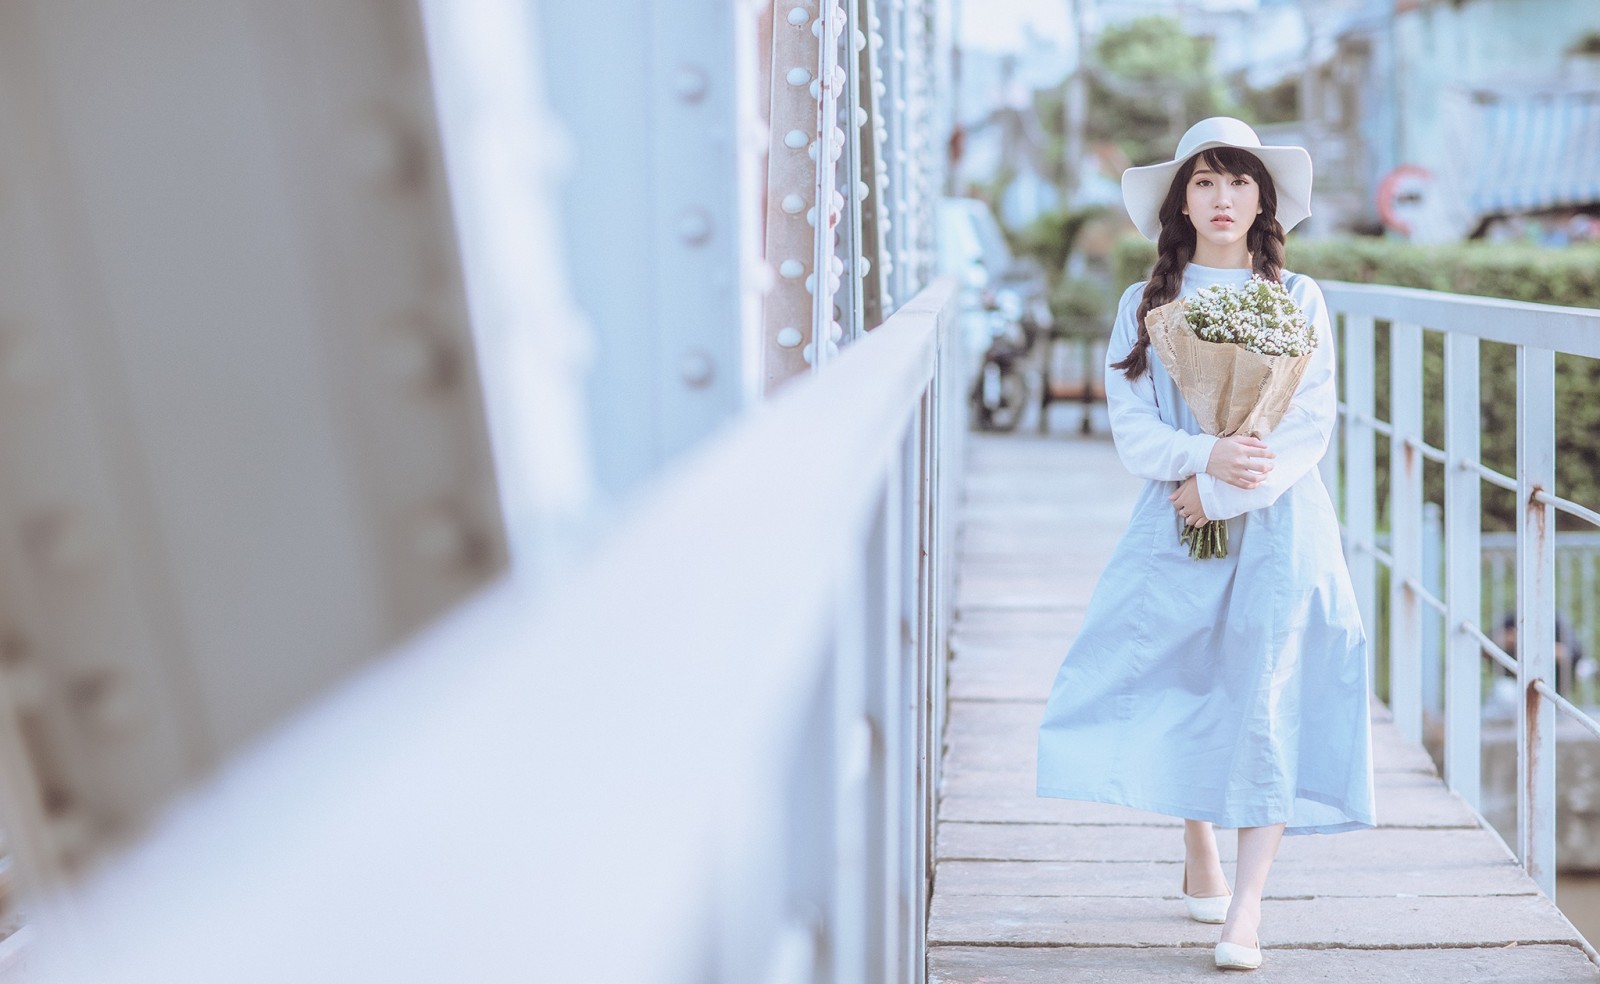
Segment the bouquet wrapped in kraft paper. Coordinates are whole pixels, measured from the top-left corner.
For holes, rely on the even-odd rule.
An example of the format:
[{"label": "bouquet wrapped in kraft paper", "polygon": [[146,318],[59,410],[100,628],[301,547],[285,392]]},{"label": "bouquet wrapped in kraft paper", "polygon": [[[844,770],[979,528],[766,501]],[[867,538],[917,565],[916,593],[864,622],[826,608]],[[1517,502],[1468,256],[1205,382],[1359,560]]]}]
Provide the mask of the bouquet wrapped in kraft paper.
[{"label": "bouquet wrapped in kraft paper", "polygon": [[[1245,287],[1209,287],[1191,300],[1177,300],[1151,310],[1145,320],[1151,344],[1204,432],[1220,437],[1245,434],[1264,439],[1282,419],[1305,372],[1316,343],[1315,332],[1280,284],[1253,278]],[[1227,556],[1227,521],[1212,521],[1199,528],[1183,525],[1180,537],[1196,559]]]}]

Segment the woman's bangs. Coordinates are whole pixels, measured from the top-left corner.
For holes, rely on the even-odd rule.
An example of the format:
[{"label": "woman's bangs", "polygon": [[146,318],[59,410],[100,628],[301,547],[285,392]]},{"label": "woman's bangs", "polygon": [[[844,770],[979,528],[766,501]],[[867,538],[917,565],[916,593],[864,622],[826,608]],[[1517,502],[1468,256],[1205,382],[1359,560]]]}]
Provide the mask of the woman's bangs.
[{"label": "woman's bangs", "polygon": [[1246,151],[1234,148],[1222,147],[1208,149],[1201,152],[1200,157],[1209,168],[1220,173],[1248,176],[1259,183],[1266,170],[1258,157]]}]

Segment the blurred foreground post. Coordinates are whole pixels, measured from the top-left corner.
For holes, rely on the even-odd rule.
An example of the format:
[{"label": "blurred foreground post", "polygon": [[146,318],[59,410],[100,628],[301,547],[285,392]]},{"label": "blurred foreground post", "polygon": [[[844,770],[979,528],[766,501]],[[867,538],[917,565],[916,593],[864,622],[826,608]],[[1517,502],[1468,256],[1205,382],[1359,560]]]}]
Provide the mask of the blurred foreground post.
[{"label": "blurred foreground post", "polygon": [[[640,0],[581,5],[488,0],[379,4],[354,0],[162,0],[110,8],[84,0],[24,0],[0,10],[0,251],[0,684],[0,809],[28,879],[33,940],[0,979],[86,982],[921,981],[952,575],[948,561],[964,418],[950,283],[932,280],[932,205],[942,181],[946,15],[936,0],[698,6],[695,16]],[[761,184],[762,109],[797,66],[817,80],[827,60],[844,61],[843,183],[824,152],[808,193],[837,182],[801,255],[823,276],[790,333],[763,334],[783,257],[759,254],[772,188]],[[839,319],[851,322],[825,370],[764,391],[760,353],[828,337]],[[827,36],[840,44],[801,66],[763,64],[773,30]],[[818,99],[804,140],[780,133],[786,155],[836,134]],[[834,311],[834,277],[849,269],[848,315]]]},{"label": "blurred foreground post", "polygon": [[417,10],[406,5],[327,4],[316,0],[127,3],[23,2],[0,8],[0,210],[0,345],[7,373],[0,427],[0,630],[5,641],[5,820],[37,882],[50,882],[138,828],[149,813],[332,683],[477,589],[503,567],[503,539]]}]

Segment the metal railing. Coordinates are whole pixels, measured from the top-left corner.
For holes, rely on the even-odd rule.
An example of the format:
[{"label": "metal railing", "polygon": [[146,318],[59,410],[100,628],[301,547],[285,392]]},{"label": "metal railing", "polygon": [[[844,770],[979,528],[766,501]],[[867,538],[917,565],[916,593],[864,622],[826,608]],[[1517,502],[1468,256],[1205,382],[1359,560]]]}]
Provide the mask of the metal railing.
[{"label": "metal railing", "polygon": [[[1557,529],[1555,548],[1557,599],[1557,689],[1582,708],[1599,703],[1593,654],[1600,652],[1600,531]],[[1514,631],[1517,545],[1515,531],[1487,531],[1482,534],[1482,590],[1481,631],[1509,651],[1515,650],[1514,637],[1506,638],[1507,627]],[[1424,623],[1423,672],[1423,722],[1443,720],[1444,639],[1436,620]],[[1424,503],[1423,586],[1435,599],[1445,596],[1444,522],[1442,505],[1431,501]],[[1485,718],[1495,711],[1514,713],[1514,700],[1502,699],[1503,689],[1496,685],[1505,675],[1488,673]],[[1381,554],[1391,554],[1389,531],[1380,529],[1375,540]]]},{"label": "metal railing", "polygon": [[[1564,616],[1573,636],[1566,641],[1569,650],[1580,651],[1591,659],[1600,656],[1600,531],[1561,531],[1557,533],[1555,551],[1557,582],[1558,636],[1560,631],[1560,617]],[[1516,546],[1514,533],[1484,533],[1483,540],[1486,609],[1485,614],[1486,631],[1493,628],[1504,613],[1514,611]],[[1572,694],[1587,695],[1589,702],[1600,700],[1600,694],[1593,693],[1594,678],[1578,677],[1572,681]]]},{"label": "metal railing", "polygon": [[[1324,283],[1324,294],[1344,330],[1343,470],[1346,553],[1363,618],[1370,631],[1377,625],[1378,564],[1389,567],[1389,704],[1401,733],[1422,740],[1423,618],[1441,617],[1446,641],[1444,695],[1444,769],[1446,782],[1476,809],[1480,804],[1480,696],[1482,659],[1490,658],[1517,676],[1518,700],[1516,854],[1529,874],[1553,900],[1556,874],[1555,713],[1566,713],[1600,736],[1600,723],[1556,692],[1554,676],[1556,580],[1554,545],[1556,510],[1600,525],[1600,513],[1556,495],[1555,354],[1600,358],[1600,311],[1382,286]],[[1508,654],[1482,632],[1482,485],[1483,481],[1516,493],[1516,658]],[[1505,475],[1481,461],[1480,341],[1511,344],[1516,350],[1516,475]],[[1423,569],[1423,461],[1441,463],[1445,472],[1444,597],[1426,590]],[[1426,444],[1423,432],[1423,331],[1444,335],[1444,449]],[[1375,440],[1380,433],[1388,437],[1390,551],[1377,548]],[[1389,326],[1389,420],[1375,416],[1375,331],[1380,319]],[[1324,476],[1338,475],[1340,461],[1332,451],[1323,462]]]},{"label": "metal railing", "polygon": [[427,980],[696,981],[761,984],[922,982],[945,690],[952,547],[965,422],[951,280],[938,280],[815,374],[795,381],[669,469],[584,563],[547,591],[520,567],[279,731],[65,899],[70,919],[43,919],[26,980],[121,982]]}]

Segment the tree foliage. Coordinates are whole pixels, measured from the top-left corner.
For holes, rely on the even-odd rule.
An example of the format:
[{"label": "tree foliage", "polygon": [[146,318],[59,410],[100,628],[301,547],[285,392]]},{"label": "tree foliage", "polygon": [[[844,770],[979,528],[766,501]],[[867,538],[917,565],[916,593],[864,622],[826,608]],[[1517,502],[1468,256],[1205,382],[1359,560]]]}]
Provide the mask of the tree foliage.
[{"label": "tree foliage", "polygon": [[1161,16],[1148,16],[1105,28],[1096,45],[1089,83],[1089,107],[1085,133],[1090,140],[1115,141],[1136,165],[1170,159],[1178,138],[1192,122],[1209,116],[1237,114],[1211,61],[1211,40],[1188,35],[1177,20]]}]

